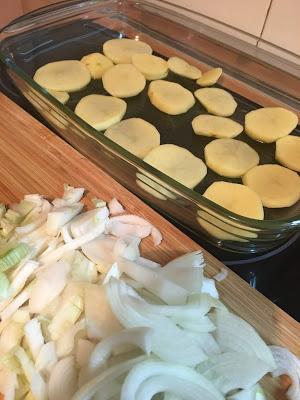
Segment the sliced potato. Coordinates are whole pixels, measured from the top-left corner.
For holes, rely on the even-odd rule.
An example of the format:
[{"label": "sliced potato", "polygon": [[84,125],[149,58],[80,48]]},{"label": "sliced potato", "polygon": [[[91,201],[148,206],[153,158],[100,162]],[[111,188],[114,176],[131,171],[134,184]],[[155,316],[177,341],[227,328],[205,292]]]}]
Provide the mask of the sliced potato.
[{"label": "sliced potato", "polygon": [[131,59],[134,54],[152,54],[152,48],[147,44],[141,41],[130,39],[124,38],[119,39],[113,39],[106,41],[103,45],[103,51],[106,57],[107,57],[111,60],[116,64],[127,64],[131,63]]},{"label": "sliced potato", "polygon": [[146,82],[144,75],[135,67],[131,64],[118,64],[109,69],[103,74],[102,79],[103,85],[105,90],[110,94],[115,97],[123,98],[132,97],[137,95],[145,88]]},{"label": "sliced potato", "polygon": [[155,56],[148,54],[134,54],[132,57],[132,62],[135,67],[144,75],[147,80],[154,80],[161,79],[167,76],[168,72],[168,65],[166,61],[160,57]]},{"label": "sliced potato", "polygon": [[157,80],[150,83],[148,91],[148,95],[150,100],[153,105],[161,111],[171,115],[176,115],[184,113],[188,111],[195,103],[195,99],[192,93],[179,84],[167,81]]},{"label": "sliced potato", "polygon": [[197,79],[201,77],[202,73],[197,67],[193,66],[184,60],[178,57],[170,57],[168,60],[168,66],[171,71],[178,75],[192,79]]},{"label": "sliced potato", "polygon": [[257,166],[248,171],[243,177],[243,183],[256,192],[261,199],[264,206],[271,208],[280,208],[292,206],[294,204],[300,199],[300,178],[297,173],[286,168],[275,164],[266,164]]},{"label": "sliced potato", "polygon": [[236,178],[240,177],[246,173],[250,169],[259,164],[259,157],[256,151],[247,144],[241,141],[234,139],[215,139],[205,146],[204,151],[206,165],[219,175],[227,177]]},{"label": "sliced potato", "polygon": [[157,129],[153,125],[146,121],[142,119],[138,118],[129,118],[131,119],[124,120],[106,130],[105,135],[117,143],[124,148],[138,157],[143,158],[155,147],[159,146],[160,142],[160,135]]},{"label": "sliced potato", "polygon": [[41,86],[48,90],[60,91],[67,92],[73,92],[78,91],[82,89],[90,83],[91,77],[89,70],[80,61],[76,60],[66,60],[64,61],[60,61],[49,63],[39,68],[35,73],[33,79]]},{"label": "sliced potato", "polygon": [[292,132],[296,127],[298,123],[298,118],[296,114],[288,110],[281,107],[265,107],[247,113],[245,117],[245,132],[253,139],[262,142],[271,143],[282,137],[286,136]]},{"label": "sliced potato", "polygon": [[295,171],[300,172],[300,137],[290,135],[279,139],[276,142],[276,152],[275,156],[276,160],[286,167]]},{"label": "sliced potato", "polygon": [[69,95],[67,92],[61,92],[52,90],[48,90],[49,93],[59,101],[63,104],[67,103],[67,100],[68,102],[70,96]]},{"label": "sliced potato", "polygon": [[206,115],[202,114],[194,118],[192,122],[192,126],[195,134],[204,136],[222,138],[233,138],[240,134],[243,130],[243,126],[240,124],[228,118],[224,117],[217,116],[211,115]]},{"label": "sliced potato", "polygon": [[124,115],[126,111],[127,105],[125,101],[114,97],[109,96],[97,95],[93,94],[84,97],[80,100],[75,109],[75,113],[85,121],[93,127],[98,130],[104,130],[120,121]]},{"label": "sliced potato", "polygon": [[262,202],[259,196],[252,189],[241,184],[220,181],[214,183],[210,185],[204,193],[203,196],[210,200],[227,209],[232,212],[245,217],[261,220],[264,218],[264,212]]},{"label": "sliced potato", "polygon": [[180,183],[190,188],[194,188],[207,174],[207,168],[203,161],[192,154],[191,152],[184,148],[171,144],[165,144],[157,147],[148,153],[148,154],[143,160]]},{"label": "sliced potato", "polygon": [[202,76],[197,80],[197,84],[198,84],[202,87],[212,86],[212,85],[216,84],[222,74],[222,68],[214,68],[212,69],[211,69],[202,74]]},{"label": "sliced potato", "polygon": [[[264,212],[262,203],[258,195],[252,190],[244,185],[220,181],[214,183],[208,187],[203,196],[232,212],[245,217],[262,220],[264,217]],[[241,242],[246,242],[248,238],[256,238],[257,234],[255,230],[247,229],[244,226],[229,219],[220,219],[220,216],[212,211],[208,212],[204,211],[199,211],[197,220],[202,227],[213,236],[222,240],[231,240]]]},{"label": "sliced potato", "polygon": [[194,93],[196,97],[205,108],[209,112],[215,115],[227,117],[225,116],[231,116],[235,111],[237,104],[232,95],[228,92],[222,89],[216,88],[203,88],[199,89]]},{"label": "sliced potato", "polygon": [[113,65],[112,61],[102,54],[100,53],[92,53],[85,56],[81,59],[81,61],[88,69],[93,79],[100,79],[105,71],[113,66]]}]

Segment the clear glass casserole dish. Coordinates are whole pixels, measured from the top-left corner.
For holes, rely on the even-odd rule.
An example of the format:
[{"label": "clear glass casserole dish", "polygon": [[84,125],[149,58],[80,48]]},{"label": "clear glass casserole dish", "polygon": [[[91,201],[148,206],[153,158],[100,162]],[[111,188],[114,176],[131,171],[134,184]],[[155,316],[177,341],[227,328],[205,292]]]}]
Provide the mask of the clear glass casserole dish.
[{"label": "clear glass casserole dish", "polygon": [[[233,118],[243,123],[244,113],[262,106],[282,105],[299,113],[300,95],[299,69],[293,65],[228,35],[219,32],[174,11],[167,10],[147,2],[100,0],[87,1],[70,1],[38,10],[13,22],[0,32],[0,59],[13,82],[36,109],[64,139],[126,187],[161,212],[217,246],[241,253],[266,251],[282,243],[300,230],[300,202],[289,208],[277,209],[265,209],[265,220],[260,221],[239,216],[204,198],[202,194],[214,180],[241,181],[237,179],[224,179],[210,171],[205,179],[192,191],[155,169],[116,144],[84,122],[72,111],[80,98],[89,93],[105,93],[99,82],[94,81],[84,90],[71,94],[70,101],[64,106],[32,80],[32,76],[37,68],[49,62],[66,59],[81,59],[82,55],[101,50],[102,42],[115,37],[129,37],[149,43],[155,52],[164,57],[178,55],[192,62],[203,70],[216,66],[222,66],[224,73],[219,86],[231,91],[239,105]],[[192,135],[190,123],[193,117],[204,111],[199,104],[184,116],[170,116],[152,108],[144,89],[144,93],[127,100],[127,111],[124,118],[139,116],[153,123],[161,133],[161,142],[177,144],[187,148],[203,159],[203,146],[213,139]],[[255,142],[243,134],[237,138],[249,142],[257,150],[263,163],[274,163],[274,145]],[[195,82],[169,75],[167,79],[179,82],[192,91],[198,88]],[[294,134],[300,135],[299,124]]]}]

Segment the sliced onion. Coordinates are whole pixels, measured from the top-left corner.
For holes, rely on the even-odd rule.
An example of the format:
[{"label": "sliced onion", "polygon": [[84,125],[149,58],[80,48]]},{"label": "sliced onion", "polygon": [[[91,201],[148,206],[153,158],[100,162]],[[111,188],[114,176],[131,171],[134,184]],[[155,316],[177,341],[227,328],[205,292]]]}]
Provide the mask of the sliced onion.
[{"label": "sliced onion", "polygon": [[221,271],[215,275],[214,274],[213,279],[219,282],[221,282],[221,281],[225,280],[228,275],[228,270],[225,268],[221,268]]},{"label": "sliced onion", "polygon": [[0,392],[3,396],[5,400],[14,400],[15,398],[15,393],[18,386],[17,374],[14,372],[4,368],[3,367],[0,371]]},{"label": "sliced onion", "polygon": [[91,241],[87,243],[81,247],[83,253],[87,257],[93,262],[104,267],[104,271],[100,272],[106,272],[114,262],[115,258],[113,252],[114,247],[118,239],[110,235],[104,235],[104,234]]},{"label": "sliced onion", "polygon": [[[50,203],[46,200],[42,200],[41,212],[35,216],[34,221],[22,226],[17,227],[15,230],[19,237],[21,237],[28,234],[29,233],[33,232],[34,230],[38,228],[46,221],[48,213],[49,213],[52,207]],[[33,209],[27,216],[25,219],[29,219],[32,215],[36,213],[36,209]]]},{"label": "sliced onion", "polygon": [[221,352],[220,347],[214,338],[211,333],[203,332],[202,333],[198,332],[190,331],[186,331],[187,334],[195,340],[196,340],[205,353],[209,356],[222,353]]},{"label": "sliced onion", "polygon": [[15,276],[12,281],[9,288],[9,294],[10,296],[14,296],[22,290],[25,285],[27,280],[39,266],[39,263],[35,261],[31,260],[28,260],[22,267]]},{"label": "sliced onion", "polygon": [[64,193],[62,198],[57,198],[52,201],[52,204],[56,207],[61,207],[69,205],[71,205],[80,201],[84,193],[84,188],[75,188],[71,186],[67,185],[64,185]]},{"label": "sliced onion", "polygon": [[201,291],[203,292],[201,293],[206,293],[213,297],[217,299],[219,298],[219,295],[215,285],[215,281],[212,279],[207,278],[203,278]]},{"label": "sliced onion", "polygon": [[135,365],[146,359],[146,356],[141,356],[134,358],[114,366],[107,369],[97,376],[92,379],[82,386],[79,389],[73,396],[72,400],[88,400],[92,398],[95,393],[99,391],[101,394],[102,387],[106,387],[106,385],[110,383],[119,377],[126,373]]},{"label": "sliced onion", "polygon": [[48,386],[49,400],[64,400],[71,399],[77,389],[77,373],[75,364],[75,360],[73,356],[69,356],[58,361],[54,367],[51,373]]},{"label": "sliced onion", "polygon": [[134,309],[130,304],[129,296],[136,295],[132,288],[128,286],[123,282],[112,278],[106,286],[107,297],[113,311],[120,322],[127,328],[138,327],[143,326],[152,328],[154,332],[153,334],[152,349],[153,353],[165,360],[171,362],[194,366],[204,360],[206,356],[196,341],[191,338],[181,329],[177,327],[175,323],[163,315],[159,315],[146,313],[141,314],[138,310]]},{"label": "sliced onion", "polygon": [[160,298],[168,304],[173,305],[185,304],[187,299],[188,293],[185,289],[179,286],[171,281],[167,279],[163,276],[158,271],[144,267],[134,262],[132,262],[123,258],[118,258],[118,264],[121,271],[133,279],[143,284],[146,289]]},{"label": "sliced onion", "polygon": [[70,270],[70,266],[67,262],[59,261],[45,268],[39,273],[35,284],[30,295],[29,308],[31,313],[39,313],[56,297],[61,293],[65,286],[67,282],[68,278],[68,274]]},{"label": "sliced onion", "polygon": [[146,258],[142,257],[138,257],[136,260],[137,263],[145,267],[153,269],[162,267],[160,266],[162,265],[158,263]]},{"label": "sliced onion", "polygon": [[53,341],[49,341],[43,345],[36,359],[35,363],[35,367],[37,371],[41,373],[44,377],[48,379],[54,366],[57,362],[57,356],[55,348],[55,344]]},{"label": "sliced onion", "polygon": [[8,320],[23,304],[27,302],[30,297],[32,291],[35,283],[35,281],[33,281],[24,288],[21,293],[14,298],[2,311],[0,315],[2,322]]},{"label": "sliced onion", "polygon": [[270,366],[254,355],[250,355],[245,353],[229,352],[223,353],[212,356],[207,360],[197,366],[197,371],[199,372],[215,384],[215,385],[222,393],[226,394],[235,389],[248,389],[257,383],[266,373],[270,372]]},{"label": "sliced onion", "polygon": [[271,351],[275,360],[276,365],[276,369],[272,373],[273,377],[277,377],[281,375],[287,375],[291,378],[292,383],[287,392],[287,395],[290,400],[298,400],[300,397],[300,360],[292,353],[288,349],[277,346],[270,346]]},{"label": "sliced onion", "polygon": [[77,216],[73,219],[70,225],[70,229],[72,234],[74,238],[79,238],[82,236],[84,236],[95,229],[95,227],[100,225],[107,220],[109,213],[107,207],[101,207],[88,211]]},{"label": "sliced onion", "polygon": [[187,317],[188,318],[180,317],[172,317],[173,321],[174,321],[185,330],[201,333],[213,332],[215,330],[215,326],[214,325],[208,316],[200,316],[196,319],[192,320]]},{"label": "sliced onion", "polygon": [[255,356],[269,366],[269,371],[274,370],[275,366],[275,362],[271,351],[251,325],[239,317],[231,313],[215,310],[211,317],[216,327],[216,331],[214,332],[214,336],[220,346],[222,351],[234,351],[251,356]]},{"label": "sliced onion", "polygon": [[34,318],[27,322],[24,327],[24,330],[26,341],[28,345],[33,359],[36,360],[37,357],[41,349],[44,344],[44,339],[41,328],[40,323],[37,318]]},{"label": "sliced onion", "polygon": [[14,320],[10,320],[3,330],[0,337],[0,354],[4,354],[8,352],[16,346],[18,346],[20,343],[24,334],[23,329],[23,324],[15,321]]},{"label": "sliced onion", "polygon": [[104,365],[111,355],[114,347],[124,344],[131,344],[140,348],[148,355],[150,354],[151,350],[152,341],[152,337],[153,331],[149,328],[133,328],[129,329],[126,329],[112,335],[100,342],[95,348],[91,355],[87,366],[89,379],[96,375],[100,368]]},{"label": "sliced onion", "polygon": [[117,263],[113,263],[111,267],[107,272],[105,275],[103,280],[102,283],[104,285],[113,277],[117,279],[119,279],[121,275],[121,273],[120,271]]},{"label": "sliced onion", "polygon": [[198,384],[181,379],[180,378],[167,375],[156,375],[158,376],[153,376],[145,380],[140,386],[135,397],[126,397],[127,400],[133,399],[138,400],[151,400],[155,394],[156,394],[168,391],[175,395],[178,400],[177,394],[181,399],[184,395],[184,400],[216,400],[222,398],[213,393],[203,385]]},{"label": "sliced onion", "polygon": [[112,311],[111,307],[108,301],[106,294],[105,286],[101,286],[97,285],[88,284],[85,286],[84,297],[85,313],[87,334],[88,338],[93,339],[99,339],[104,338],[116,332],[120,331],[122,327]]},{"label": "sliced onion", "polygon": [[[143,385],[149,378],[161,376],[162,374],[168,384],[167,387],[159,386],[161,390],[155,387],[155,391],[150,398],[151,389],[148,393],[150,387],[146,383],[147,390],[145,393],[145,400],[151,399],[155,393],[163,391],[173,391],[172,384],[175,385],[175,389],[181,398],[184,394],[184,391],[188,385],[190,383],[194,385],[193,395],[197,394],[196,387],[201,396],[202,397],[194,397],[196,399],[225,400],[221,393],[217,390],[211,382],[193,369],[182,365],[153,360],[147,360],[133,367],[125,379],[122,388],[120,400],[142,399]],[[178,391],[179,388],[176,384],[177,378],[180,382],[182,389]],[[193,397],[186,397],[183,398],[193,399]],[[170,380],[167,378],[173,378]]]},{"label": "sliced onion", "polygon": [[184,268],[204,268],[205,264],[203,254],[201,250],[197,250],[197,251],[187,253],[171,261],[164,266],[164,271],[171,271],[171,270],[179,268],[179,269]]},{"label": "sliced onion", "polygon": [[123,257],[128,260],[135,261],[140,255],[139,247],[140,243],[140,238],[134,237],[126,237],[126,235],[123,239],[119,239],[115,244],[113,250],[113,254],[116,259],[119,257]]},{"label": "sliced onion", "polygon": [[267,400],[261,387],[259,384],[257,384],[248,389],[241,390],[234,394],[227,397],[228,400]]}]

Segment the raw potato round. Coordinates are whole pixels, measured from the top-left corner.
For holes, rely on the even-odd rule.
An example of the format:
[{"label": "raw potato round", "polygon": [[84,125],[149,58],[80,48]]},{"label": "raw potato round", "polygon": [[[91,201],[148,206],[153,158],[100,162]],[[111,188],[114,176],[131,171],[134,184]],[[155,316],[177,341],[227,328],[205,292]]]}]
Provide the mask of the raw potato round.
[{"label": "raw potato round", "polygon": [[247,172],[243,177],[243,183],[256,192],[261,199],[264,206],[270,208],[280,208],[292,206],[294,204],[300,199],[300,178],[297,173],[286,168],[275,164],[266,164],[257,166]]},{"label": "raw potato round", "polygon": [[109,96],[97,95],[93,94],[84,97],[80,100],[75,109],[75,113],[86,122],[97,130],[104,130],[120,121],[124,115],[126,111],[127,105],[125,101],[114,97]]},{"label": "raw potato round", "polygon": [[252,189],[241,184],[232,183],[221,181],[212,183],[204,193],[203,196],[214,202],[232,212],[245,217],[261,220],[264,218],[264,212],[262,202],[258,195]]},{"label": "raw potato round", "polygon": [[209,113],[220,116],[231,116],[235,111],[237,104],[232,95],[228,92],[222,89],[216,88],[203,88],[199,89],[194,93],[196,97]]},{"label": "raw potato round", "polygon": [[197,79],[201,77],[202,73],[198,68],[191,65],[184,60],[178,57],[170,57],[168,60],[168,66],[171,71],[178,75],[192,79]]},{"label": "raw potato round", "polygon": [[243,126],[240,124],[228,118],[224,117],[209,115],[199,115],[193,119],[192,124],[193,129],[195,134],[204,136],[222,138],[233,138],[240,134],[243,130]]},{"label": "raw potato round", "polygon": [[161,111],[171,115],[176,115],[184,113],[188,111],[195,103],[195,99],[192,93],[179,84],[167,81],[158,80],[150,83],[148,91],[148,95],[150,100],[153,105]]},{"label": "raw potato round", "polygon": [[219,175],[232,178],[237,178],[242,176],[250,169],[259,164],[259,157],[256,151],[247,144],[241,141],[234,139],[216,139],[207,144],[204,149],[205,159],[206,165]]},{"label": "raw potato round", "polygon": [[144,75],[147,80],[154,80],[161,79],[166,77],[168,73],[168,66],[167,62],[163,59],[159,57],[148,54],[134,54],[132,57],[132,62],[135,67]]},{"label": "raw potato round", "polygon": [[116,64],[128,64],[132,62],[131,57],[135,54],[152,54],[152,48],[147,44],[141,41],[134,40],[132,39],[122,38],[120,39],[113,39],[106,41],[103,45],[103,51],[106,57],[107,57],[111,60]]},{"label": "raw potato round", "polygon": [[214,68],[212,69],[211,69],[202,74],[202,76],[197,80],[197,84],[198,84],[203,87],[211,86],[215,84],[219,79],[222,74],[222,68]]},{"label": "raw potato round", "polygon": [[105,71],[113,66],[113,65],[112,61],[105,56],[100,53],[92,53],[85,56],[81,59],[81,61],[88,69],[93,79],[100,79]]},{"label": "raw potato round", "polygon": [[276,160],[286,167],[295,171],[300,172],[300,137],[290,135],[282,138],[276,141],[276,152],[275,156]]},{"label": "raw potato round", "polygon": [[118,144],[138,157],[143,158],[148,154],[151,150],[160,145],[160,135],[157,129],[153,125],[146,121],[142,119],[138,118],[129,118],[131,119],[124,120],[106,130],[105,135]]},{"label": "raw potato round", "polygon": [[286,136],[292,132],[296,127],[298,123],[298,118],[296,114],[286,109],[279,107],[267,107],[265,108],[261,108],[250,112],[246,114],[245,119],[245,131],[252,139],[263,142],[267,143],[271,143],[282,137]]},{"label": "raw potato round", "polygon": [[104,88],[107,92],[113,96],[123,98],[132,97],[138,95],[145,88],[146,82],[144,75],[135,67],[131,64],[118,64],[109,69],[103,74],[102,79],[103,84]]},{"label": "raw potato round", "polygon": [[[262,220],[264,217],[264,212],[262,202],[256,193],[246,186],[239,184],[220,181],[221,182],[215,182],[207,188],[203,196],[232,212],[245,217]],[[222,240],[228,240],[242,242],[247,242],[249,238],[256,238],[258,234],[254,231],[256,230],[244,229],[244,226],[231,220],[220,219],[219,215],[211,211],[208,213],[204,211],[198,211],[199,216],[197,219],[200,225],[213,236]]]},{"label": "raw potato round", "polygon": [[157,147],[150,152],[143,160],[180,183],[189,188],[193,188],[207,175],[207,168],[203,161],[192,154],[191,152],[184,148],[171,144],[165,144]]},{"label": "raw potato round", "polygon": [[33,79],[41,86],[48,90],[71,92],[79,91],[90,83],[91,77],[89,70],[78,60],[66,60],[64,61],[60,61],[49,63],[39,68],[35,73]]},{"label": "raw potato round", "polygon": [[67,100],[68,102],[70,96],[69,95],[67,92],[61,92],[52,90],[48,90],[49,93],[59,101],[63,104],[67,103]]}]

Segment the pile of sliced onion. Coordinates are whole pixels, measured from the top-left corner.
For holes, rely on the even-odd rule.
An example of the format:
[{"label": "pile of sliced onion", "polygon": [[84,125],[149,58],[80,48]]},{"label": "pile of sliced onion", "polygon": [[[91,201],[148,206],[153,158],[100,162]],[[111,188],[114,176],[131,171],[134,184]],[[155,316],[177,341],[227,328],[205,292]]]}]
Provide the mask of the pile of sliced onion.
[{"label": "pile of sliced onion", "polygon": [[7,210],[4,204],[0,206],[0,375],[0,392],[6,400],[22,399],[31,400],[116,400],[149,400],[159,393],[164,400],[264,400],[264,394],[258,383],[266,373],[272,372],[274,376],[289,374],[293,382],[287,393],[291,400],[299,399],[300,361],[287,350],[277,347],[269,348],[249,324],[231,313],[220,301],[215,282],[226,278],[227,270],[223,270],[212,279],[204,277],[204,259],[201,250],[192,252],[172,260],[162,268],[157,262],[143,257],[140,252],[140,241],[150,235],[156,248],[163,239],[160,231],[142,217],[126,213],[125,209],[115,198],[107,203],[95,198],[96,209],[84,212],[81,200],[85,189],[66,186],[62,198],[57,198],[51,203],[39,195],[27,195],[20,203]]}]

